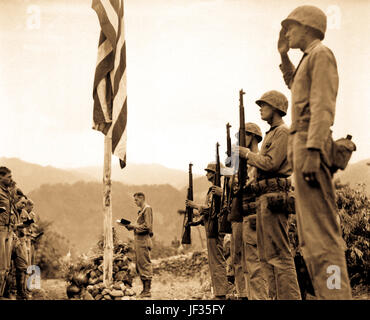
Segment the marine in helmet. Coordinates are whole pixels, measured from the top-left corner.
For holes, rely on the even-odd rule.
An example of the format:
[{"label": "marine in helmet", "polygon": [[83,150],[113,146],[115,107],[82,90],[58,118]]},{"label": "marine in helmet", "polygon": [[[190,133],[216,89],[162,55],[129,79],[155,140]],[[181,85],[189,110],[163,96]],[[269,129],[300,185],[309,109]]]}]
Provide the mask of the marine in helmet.
[{"label": "marine in helmet", "polygon": [[270,299],[297,300],[301,299],[293,257],[290,248],[288,233],[288,210],[283,206],[277,206],[277,199],[288,192],[290,185],[289,177],[292,171],[287,159],[288,128],[282,119],[286,114],[288,106],[288,100],[282,93],[273,90],[265,93],[255,102],[260,108],[261,119],[270,124],[270,129],[266,134],[259,153],[254,152],[248,148],[236,147],[235,151],[248,160],[248,164],[256,168],[257,172],[256,181],[247,185],[247,193],[256,194],[256,214],[257,244],[258,254],[268,285]]},{"label": "marine in helmet", "polygon": [[[320,299],[351,299],[351,291],[344,252],[346,247],[341,235],[341,231],[335,201],[335,196],[330,168],[332,161],[331,151],[332,139],[330,127],[333,126],[339,79],[336,60],[332,51],[321,42],[325,37],[327,18],[324,12],[315,6],[300,6],[294,10],[281,22],[282,26],[278,43],[278,49],[282,61],[280,66],[284,79],[292,94],[292,123],[290,131],[288,150],[288,157],[294,171],[298,234],[302,252],[312,280],[316,296]],[[329,266],[336,266],[340,271],[340,286],[334,290],[327,286],[328,275],[327,271]],[[297,68],[292,64],[288,55],[289,49],[300,49],[304,54]]]},{"label": "marine in helmet", "polygon": [[220,187],[213,185],[216,171],[216,163],[210,162],[205,169],[207,180],[212,184],[207,193],[205,203],[202,205],[190,200],[186,200],[186,205],[197,210],[202,217],[200,220],[190,223],[190,225],[195,226],[201,224],[205,226],[207,241],[208,261],[214,295],[216,299],[225,299],[230,290],[230,288],[227,277],[226,268],[226,262],[223,249],[224,238],[224,234],[220,233],[215,237],[208,233],[209,228],[207,227],[213,195],[221,196],[223,189]]},{"label": "marine in helmet", "polygon": [[[267,286],[257,251],[256,234],[255,224],[256,218],[255,211],[247,210],[242,210],[242,213],[235,210],[228,216],[232,226],[231,255],[235,272],[235,283],[238,296],[242,299],[257,300],[267,300]],[[249,122],[245,124],[246,146],[254,152],[258,153],[258,145],[262,140],[262,134],[261,130],[257,124]],[[254,167],[248,165],[248,176],[251,181],[255,172]],[[255,201],[255,197],[249,195],[247,201],[249,205]],[[239,140],[239,132],[234,136]],[[238,179],[236,174],[233,179]]]}]

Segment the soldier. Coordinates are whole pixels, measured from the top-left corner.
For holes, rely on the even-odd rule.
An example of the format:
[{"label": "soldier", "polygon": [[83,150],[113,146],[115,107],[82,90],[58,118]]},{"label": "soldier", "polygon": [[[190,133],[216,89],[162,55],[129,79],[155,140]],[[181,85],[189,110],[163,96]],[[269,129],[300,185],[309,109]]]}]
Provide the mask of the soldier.
[{"label": "soldier", "polygon": [[[206,200],[204,205],[200,205],[190,200],[186,200],[186,205],[198,210],[202,217],[199,221],[191,223],[192,227],[200,224],[204,224],[206,231],[207,238],[208,260],[210,271],[213,290],[216,299],[226,299],[229,289],[226,272],[226,263],[223,251],[223,244],[224,234],[220,233],[215,237],[208,232],[208,225],[210,222],[210,211],[213,195],[222,196],[222,188],[212,185],[207,192]],[[209,163],[205,169],[207,180],[213,184],[216,171],[216,163]]]},{"label": "soldier", "polygon": [[[255,216],[249,216],[256,212],[249,212],[248,216],[244,214],[244,212],[236,212],[228,217],[232,225],[232,244],[231,249],[234,267],[237,293],[241,299],[255,299],[258,297],[265,299],[268,297],[261,292],[266,292],[267,288],[256,249],[256,243],[253,239],[253,235],[255,232],[250,227],[250,221],[254,219],[255,222]],[[255,124],[249,122],[245,124],[246,144],[253,151],[258,152],[258,144],[262,139],[262,134],[260,128]],[[248,166],[249,175],[252,180],[251,169],[254,167]],[[254,197],[249,197],[248,202],[254,202]],[[239,134],[237,133],[235,138],[239,139]],[[262,293],[257,294],[256,290],[258,290]]]},{"label": "soldier", "polygon": [[14,263],[16,280],[17,298],[19,300],[26,300],[29,298],[26,291],[26,277],[27,269],[29,265],[28,262],[27,245],[26,241],[25,230],[28,227],[22,223],[26,222],[29,218],[28,213],[24,209],[26,205],[27,200],[22,191],[18,187],[15,192],[14,199],[14,207],[16,219],[13,228],[14,232],[13,233],[14,238],[12,250],[12,259]]},{"label": "soldier", "polygon": [[136,256],[136,268],[141,280],[143,284],[143,289],[139,297],[151,297],[151,284],[153,273],[152,265],[150,256],[150,252],[152,248],[152,242],[151,238],[153,235],[153,214],[152,209],[145,201],[145,196],[143,192],[134,193],[134,199],[135,203],[140,209],[138,212],[138,217],[136,222],[125,226],[128,230],[134,230],[135,242],[134,240]]},{"label": "soldier", "polygon": [[[346,246],[341,234],[340,221],[336,206],[334,189],[332,181],[330,148],[332,144],[331,130],[334,120],[336,100],[338,88],[338,76],[336,60],[332,51],[321,43],[325,35],[327,20],[325,13],[315,6],[300,6],[291,12],[287,19],[283,20],[278,45],[278,49],[282,62],[280,66],[286,83],[291,90],[292,96],[292,122],[289,143],[289,160],[292,164],[294,171],[298,234],[302,252],[313,283],[315,294],[319,299],[351,299],[351,291],[344,251]],[[304,53],[300,64],[295,69],[288,56],[289,48],[299,49]],[[328,277],[333,271],[340,278],[334,287],[327,285]]]},{"label": "soldier", "polygon": [[253,191],[257,197],[257,245],[258,253],[268,284],[270,297],[285,300],[301,299],[294,262],[291,251],[288,233],[288,213],[286,207],[277,205],[280,196],[284,196],[289,189],[291,181],[287,179],[291,174],[291,168],[288,163],[287,158],[288,129],[281,118],[286,115],[288,104],[286,97],[282,93],[273,90],[265,93],[256,103],[260,108],[261,118],[270,124],[270,129],[265,136],[260,153],[253,152],[249,148],[235,147],[241,157],[248,159],[248,164],[257,168],[257,182],[249,185],[248,190]]},{"label": "soldier", "polygon": [[[243,220],[242,232],[243,246],[243,257],[244,267],[246,271],[247,278],[248,298],[251,300],[268,300],[268,291],[267,282],[258,256],[257,245],[256,218],[256,198],[253,192],[245,194],[246,198],[247,206],[242,212]],[[258,125],[251,123],[245,123],[246,135],[246,144],[251,151],[255,153],[259,153],[258,145],[262,140],[262,133]],[[247,184],[253,183],[256,179],[254,171],[256,167],[248,166],[248,172],[249,180]]]},{"label": "soldier", "polygon": [[11,210],[12,205],[12,201],[11,194],[9,188],[12,182],[12,177],[11,172],[8,168],[4,167],[0,167],[0,298],[3,297],[7,278],[10,271],[11,263],[11,250],[13,238],[13,234],[11,224],[14,217]]}]

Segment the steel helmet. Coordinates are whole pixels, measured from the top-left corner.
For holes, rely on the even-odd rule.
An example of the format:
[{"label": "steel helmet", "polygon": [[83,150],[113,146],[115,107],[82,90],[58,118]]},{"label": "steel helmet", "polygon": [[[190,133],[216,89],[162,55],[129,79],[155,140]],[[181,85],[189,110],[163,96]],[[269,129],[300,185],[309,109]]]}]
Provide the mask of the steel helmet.
[{"label": "steel helmet", "polygon": [[314,6],[304,5],[305,6],[300,6],[295,9],[290,13],[286,19],[281,22],[281,24],[285,29],[289,23],[293,21],[297,22],[305,26],[307,26],[319,31],[320,35],[320,40],[323,40],[324,38],[327,26],[327,18],[325,13],[320,9]]},{"label": "steel helmet", "polygon": [[246,123],[245,124],[245,131],[249,133],[251,133],[255,135],[259,143],[260,142],[262,141],[262,134],[261,130],[257,124],[250,122]]},{"label": "steel helmet", "polygon": [[280,92],[275,90],[271,90],[263,94],[261,98],[255,102],[257,105],[261,106],[262,102],[264,102],[277,109],[282,112],[284,116],[286,115],[288,107],[288,101],[284,94],[280,93]]},{"label": "steel helmet", "polygon": [[[208,167],[203,170],[207,171],[210,171],[216,173],[216,163],[214,162],[209,163],[207,166]],[[224,166],[221,162],[220,164],[220,168],[224,168]]]}]

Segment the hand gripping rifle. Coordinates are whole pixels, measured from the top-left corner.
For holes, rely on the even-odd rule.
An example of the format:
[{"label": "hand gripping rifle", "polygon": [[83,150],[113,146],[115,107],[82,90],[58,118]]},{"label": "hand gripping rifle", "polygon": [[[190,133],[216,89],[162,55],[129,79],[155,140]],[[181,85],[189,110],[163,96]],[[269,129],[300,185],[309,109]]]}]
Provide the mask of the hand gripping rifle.
[{"label": "hand gripping rifle", "polygon": [[[188,206],[187,205],[186,210],[184,217],[183,228],[182,239],[181,243],[184,244],[191,244],[191,226],[188,224],[191,223],[193,219],[193,208],[192,208]],[[189,200],[193,200],[193,185],[192,168],[193,164],[189,163],[189,185],[187,195],[187,199]]]},{"label": "hand gripping rifle", "polygon": [[[220,212],[221,208],[221,197],[217,195],[213,194],[212,199],[208,224],[208,234],[209,238],[216,238],[218,235],[219,230],[218,225],[218,216]],[[221,176],[220,167],[219,148],[219,144],[217,141],[216,146],[216,171],[215,173],[213,185],[219,187],[221,186]]]},{"label": "hand gripping rifle", "polygon": [[[238,185],[234,193],[231,208],[231,212],[229,216],[229,220],[242,222],[243,220],[241,213],[242,213],[243,208],[242,204],[243,190],[244,187],[248,178],[247,167],[247,160],[239,156],[238,179]],[[239,127],[239,146],[246,147],[245,126],[245,114],[243,100],[243,95],[246,93],[241,89],[239,92],[239,118],[240,122]]]},{"label": "hand gripping rifle", "polygon": [[[224,181],[223,192],[221,202],[222,209],[220,215],[221,215],[220,224],[220,228],[219,233],[232,233],[231,224],[228,220],[228,216],[230,212],[231,204],[231,195],[230,176],[224,176]],[[230,168],[232,166],[231,159],[231,143],[230,130],[231,126],[228,122],[226,125],[227,145],[227,152],[226,150],[227,160],[225,166]]]}]

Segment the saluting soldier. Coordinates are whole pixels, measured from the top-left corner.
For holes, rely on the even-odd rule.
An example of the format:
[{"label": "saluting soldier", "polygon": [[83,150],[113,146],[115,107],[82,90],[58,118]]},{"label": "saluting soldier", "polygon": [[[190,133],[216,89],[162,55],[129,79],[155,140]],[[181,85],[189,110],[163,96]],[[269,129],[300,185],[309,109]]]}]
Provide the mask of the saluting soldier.
[{"label": "saluting soldier", "polygon": [[[197,210],[202,216],[200,220],[190,223],[191,226],[195,226],[201,224],[205,225],[207,241],[208,260],[214,294],[216,299],[226,299],[226,296],[229,292],[229,286],[226,271],[226,262],[223,251],[223,247],[224,233],[218,233],[217,236],[210,234],[208,226],[210,221],[212,198],[214,196],[221,196],[223,191],[221,187],[213,185],[209,188],[206,198],[204,206],[187,199],[185,205]],[[216,172],[216,163],[209,163],[205,169],[207,180],[213,184]]]},{"label": "saluting soldier", "polygon": [[265,136],[260,153],[253,152],[249,148],[235,147],[241,157],[248,159],[248,164],[258,169],[256,182],[249,185],[247,191],[254,192],[257,198],[257,245],[258,253],[268,285],[270,298],[287,300],[301,299],[293,257],[291,252],[288,234],[288,212],[284,206],[278,206],[280,196],[284,196],[290,188],[290,182],[289,177],[292,171],[287,159],[288,129],[282,118],[286,113],[288,106],[288,101],[282,93],[274,90],[265,93],[256,103],[260,108],[261,118],[270,124],[270,129]]},{"label": "saluting soldier", "polygon": [[[294,170],[298,234],[301,248],[314,288],[316,296],[320,299],[351,299],[351,290],[345,257],[346,244],[342,238],[339,217],[336,206],[334,188],[332,182],[330,146],[332,146],[332,139],[330,127],[333,126],[339,79],[336,60],[332,51],[321,42],[325,35],[327,20],[325,13],[317,7],[311,6],[301,6],[294,9],[282,23],[278,47],[282,62],[280,66],[286,83],[291,90],[292,96],[292,123],[290,131],[289,158]],[[297,68],[293,66],[287,54],[290,48],[299,49],[303,52],[303,56]],[[327,285],[328,278],[334,270],[339,279],[334,286]]]}]

